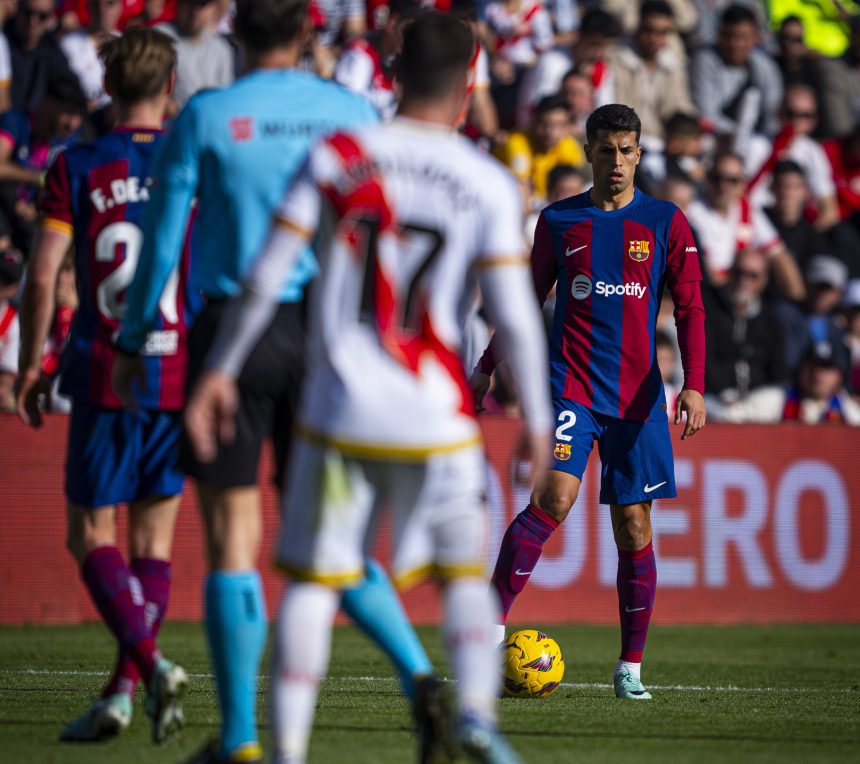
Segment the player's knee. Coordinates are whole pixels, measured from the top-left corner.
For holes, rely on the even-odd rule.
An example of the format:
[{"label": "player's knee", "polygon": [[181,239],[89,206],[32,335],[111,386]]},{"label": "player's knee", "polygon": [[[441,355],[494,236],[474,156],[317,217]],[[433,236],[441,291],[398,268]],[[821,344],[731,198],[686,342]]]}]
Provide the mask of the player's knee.
[{"label": "player's knee", "polygon": [[576,497],[568,492],[563,490],[544,490],[537,499],[537,505],[559,523],[563,522],[569,513],[572,507]]},{"label": "player's knee", "polygon": [[637,551],[643,549],[651,541],[652,531],[649,517],[645,511],[631,513],[624,517],[615,530],[615,540],[618,548],[627,551]]}]

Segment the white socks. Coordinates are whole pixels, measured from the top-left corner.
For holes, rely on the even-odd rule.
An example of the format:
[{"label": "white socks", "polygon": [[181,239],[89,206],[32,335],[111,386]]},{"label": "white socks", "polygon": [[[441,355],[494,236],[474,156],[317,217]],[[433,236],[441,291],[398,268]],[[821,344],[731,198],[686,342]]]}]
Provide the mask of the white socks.
[{"label": "white socks", "polygon": [[496,703],[501,683],[497,635],[497,626],[499,619],[498,607],[485,580],[478,578],[456,578],[447,585],[444,594],[445,619],[444,634],[451,664],[458,683],[458,698],[461,713],[476,716],[490,724],[496,724]]},{"label": "white socks", "polygon": [[319,684],[326,672],[329,662],[333,621],[338,607],[340,593],[331,588],[313,583],[294,583],[289,585],[282,600],[277,627],[272,680],[272,721],[276,760],[303,762],[306,758]]},{"label": "white socks", "polygon": [[619,660],[614,673],[617,674],[626,671],[641,681],[641,663],[635,663]]}]

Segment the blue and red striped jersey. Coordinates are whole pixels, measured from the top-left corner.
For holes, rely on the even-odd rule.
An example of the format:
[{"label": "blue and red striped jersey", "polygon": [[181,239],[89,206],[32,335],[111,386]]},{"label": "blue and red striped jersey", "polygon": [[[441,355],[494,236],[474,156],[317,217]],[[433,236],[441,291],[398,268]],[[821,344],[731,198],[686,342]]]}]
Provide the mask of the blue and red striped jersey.
[{"label": "blue and red striped jersey", "polygon": [[[557,282],[556,304],[550,337],[551,395],[581,403],[595,412],[635,422],[666,417],[666,400],[655,351],[655,328],[662,295],[666,284],[674,299],[686,388],[704,391],[704,312],[700,293],[701,272],[694,238],[684,215],[674,204],[647,196],[637,189],[632,201],[622,209],[607,211],[594,207],[588,192],[551,204],[539,215],[532,255],[533,279],[541,305]],[[489,373],[493,365],[491,348],[478,365],[481,370]]]},{"label": "blue and red striped jersey", "polygon": [[[115,355],[112,342],[125,310],[125,292],[134,275],[143,239],[140,223],[149,194],[152,162],[164,134],[160,131],[119,128],[91,144],[75,146],[60,154],[49,170],[41,202],[43,228],[73,235],[79,304],[63,362],[61,391],[74,399],[113,409],[123,406],[111,388],[110,373]],[[183,406],[187,358],[186,349],[187,327],[201,300],[188,290],[189,244],[187,235],[182,262],[171,275],[160,299],[158,321],[149,333],[141,351],[146,365],[146,386],[137,396],[142,409],[177,410]]]}]

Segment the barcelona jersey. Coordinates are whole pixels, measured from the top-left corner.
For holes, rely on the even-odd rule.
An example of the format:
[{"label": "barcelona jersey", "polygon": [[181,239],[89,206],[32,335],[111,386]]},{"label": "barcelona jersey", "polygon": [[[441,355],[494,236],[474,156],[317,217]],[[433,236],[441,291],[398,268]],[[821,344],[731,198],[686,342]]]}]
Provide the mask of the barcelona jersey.
[{"label": "barcelona jersey", "polygon": [[[674,303],[685,388],[704,393],[704,310],[700,292],[701,273],[696,245],[685,216],[674,204],[649,197],[636,189],[633,200],[621,209],[606,211],[591,204],[590,191],[557,202],[544,209],[538,221],[532,255],[533,278],[539,302],[543,304],[554,284],[558,286],[550,341],[552,398],[576,402],[599,414],[630,421],[666,420],[666,402],[655,350],[656,321],[664,288],[668,287]],[[477,366],[480,371],[490,374],[494,366],[495,337]]]},{"label": "barcelona jersey", "polygon": [[[152,160],[163,138],[162,131],[119,128],[89,145],[77,145],[60,154],[48,172],[42,202],[43,228],[73,235],[77,286],[80,303],[74,321],[62,368],[62,392],[79,401],[106,408],[123,407],[111,388],[110,375],[115,353],[112,342],[125,311],[125,292],[134,275],[143,240],[140,224],[150,190]],[[188,246],[179,265],[172,271],[159,300],[158,317],[141,348],[146,370],[146,389],[136,392],[140,407],[148,410],[179,410],[183,404],[186,363],[186,341],[188,320],[200,301],[187,290],[189,263]]]}]

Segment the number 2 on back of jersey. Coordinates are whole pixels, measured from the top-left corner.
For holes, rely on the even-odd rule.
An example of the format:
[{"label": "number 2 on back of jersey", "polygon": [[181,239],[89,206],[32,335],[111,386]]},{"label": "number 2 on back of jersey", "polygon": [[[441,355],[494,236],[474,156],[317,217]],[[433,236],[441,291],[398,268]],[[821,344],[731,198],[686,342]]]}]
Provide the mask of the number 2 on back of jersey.
[{"label": "number 2 on back of jersey", "polygon": [[[126,310],[124,294],[133,279],[143,241],[143,233],[137,225],[126,221],[119,221],[111,224],[102,229],[95,241],[95,258],[97,262],[114,262],[121,247],[125,249],[125,257],[119,266],[100,283],[97,289],[97,305],[101,314],[110,320],[122,320]],[[159,309],[165,321],[170,324],[176,324],[179,320],[177,300],[179,280],[179,271],[178,266],[171,272],[159,301]]]}]

